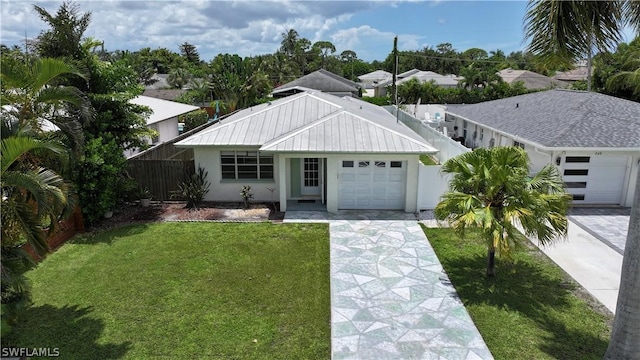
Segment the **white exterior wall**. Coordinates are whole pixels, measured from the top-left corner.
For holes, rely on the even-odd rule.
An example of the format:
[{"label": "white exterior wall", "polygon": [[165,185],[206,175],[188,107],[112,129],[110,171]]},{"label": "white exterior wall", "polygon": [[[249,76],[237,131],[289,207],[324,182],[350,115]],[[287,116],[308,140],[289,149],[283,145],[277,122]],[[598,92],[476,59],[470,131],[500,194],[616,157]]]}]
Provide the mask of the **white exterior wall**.
[{"label": "white exterior wall", "polygon": [[[211,148],[200,148],[196,147],[194,150],[194,160],[196,168],[199,166],[203,167],[208,173],[207,179],[211,184],[210,192],[206,195],[205,200],[210,201],[243,201],[240,193],[242,186],[246,185],[251,186],[251,191],[254,195],[254,201],[267,202],[278,201],[279,197],[278,181],[280,177],[278,170],[279,161],[277,155],[274,155],[274,180],[259,180],[243,179],[239,180],[223,179],[221,175],[220,150]],[[242,148],[229,148],[224,151],[257,151],[256,147],[252,149]],[[267,188],[275,188],[273,195]]]},{"label": "white exterior wall", "polygon": [[427,165],[419,164],[419,179],[418,202],[418,210],[434,209],[440,201],[440,197],[446,192],[448,191],[448,184],[452,176],[449,174],[441,174],[441,165]]},{"label": "white exterior wall", "polygon": [[178,126],[178,116],[173,118],[167,119],[156,123],[157,127],[159,133],[158,142],[165,142],[174,138],[179,135]]}]

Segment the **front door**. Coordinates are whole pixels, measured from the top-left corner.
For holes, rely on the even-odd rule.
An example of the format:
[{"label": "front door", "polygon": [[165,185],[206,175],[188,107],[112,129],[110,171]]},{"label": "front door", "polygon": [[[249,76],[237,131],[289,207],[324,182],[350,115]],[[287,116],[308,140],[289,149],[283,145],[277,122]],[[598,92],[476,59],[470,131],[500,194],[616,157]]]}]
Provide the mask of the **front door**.
[{"label": "front door", "polygon": [[301,177],[302,182],[301,191],[301,195],[306,196],[311,196],[320,195],[320,158],[304,158],[301,169],[302,171]]}]

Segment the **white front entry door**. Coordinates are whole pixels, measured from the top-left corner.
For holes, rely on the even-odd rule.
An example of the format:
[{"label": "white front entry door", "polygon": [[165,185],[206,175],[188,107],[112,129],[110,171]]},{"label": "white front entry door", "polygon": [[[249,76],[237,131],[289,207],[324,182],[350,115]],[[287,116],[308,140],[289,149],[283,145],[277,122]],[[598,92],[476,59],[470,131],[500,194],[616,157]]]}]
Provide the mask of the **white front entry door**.
[{"label": "white front entry door", "polygon": [[304,158],[302,162],[301,171],[301,195],[306,196],[313,196],[320,195],[321,191],[320,187],[321,165],[319,158]]}]

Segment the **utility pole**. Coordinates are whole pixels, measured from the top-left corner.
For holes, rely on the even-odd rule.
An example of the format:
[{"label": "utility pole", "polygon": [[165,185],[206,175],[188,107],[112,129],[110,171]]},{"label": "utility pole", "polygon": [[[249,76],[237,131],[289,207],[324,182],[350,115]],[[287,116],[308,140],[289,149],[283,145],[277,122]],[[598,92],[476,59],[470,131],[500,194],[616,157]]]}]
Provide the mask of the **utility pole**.
[{"label": "utility pole", "polygon": [[398,67],[398,61],[397,40],[397,36],[394,36],[394,42],[393,51],[394,61],[392,79],[392,90],[394,99],[393,102],[395,106],[396,110],[396,121],[399,122],[399,111],[398,98],[396,82]]}]

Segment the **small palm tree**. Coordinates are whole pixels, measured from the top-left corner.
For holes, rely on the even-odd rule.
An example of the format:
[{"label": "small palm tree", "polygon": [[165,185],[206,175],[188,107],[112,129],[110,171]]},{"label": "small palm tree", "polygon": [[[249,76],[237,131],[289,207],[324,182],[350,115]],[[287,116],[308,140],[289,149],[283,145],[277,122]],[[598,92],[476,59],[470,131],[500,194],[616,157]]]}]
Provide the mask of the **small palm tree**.
[{"label": "small palm tree", "polygon": [[435,207],[435,215],[438,220],[446,220],[458,235],[464,237],[466,228],[478,228],[488,248],[488,263],[486,271],[487,276],[495,276],[495,254],[509,256],[525,238],[518,229],[519,225],[524,231],[525,235],[536,238],[544,245],[561,236],[566,236],[567,230],[566,214],[571,198],[564,190],[564,185],[556,168],[550,164],[546,166],[533,177],[529,177],[529,161],[526,152],[518,147],[496,147],[489,149],[482,148],[458,156],[443,163],[442,172],[453,175],[449,185],[451,190],[444,194],[441,202]]}]

